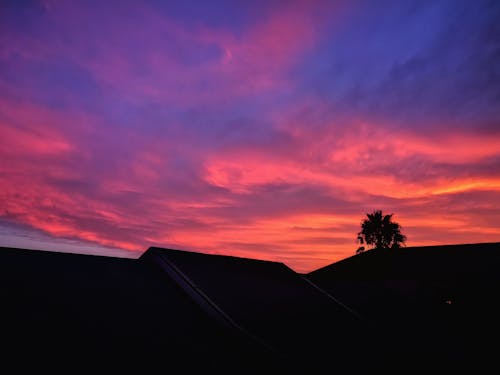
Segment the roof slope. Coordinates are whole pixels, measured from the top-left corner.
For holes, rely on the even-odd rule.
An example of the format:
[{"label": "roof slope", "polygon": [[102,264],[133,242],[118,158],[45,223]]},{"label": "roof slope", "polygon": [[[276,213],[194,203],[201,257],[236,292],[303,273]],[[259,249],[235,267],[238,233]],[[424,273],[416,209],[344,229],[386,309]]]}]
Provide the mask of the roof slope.
[{"label": "roof slope", "polygon": [[0,248],[0,287],[2,339],[5,343],[2,357],[13,361],[17,368],[36,362],[40,368],[65,370],[67,366],[102,368],[106,363],[113,370],[124,370],[137,366],[143,371],[160,367],[189,373],[197,371],[242,372],[241,363],[250,363],[246,368],[252,373],[258,368],[259,362],[267,367],[273,364],[265,356],[264,351],[243,337],[223,329],[207,316],[177,284],[157,268],[139,260],[6,248]]},{"label": "roof slope", "polygon": [[368,329],[363,328],[363,323],[357,316],[282,263],[219,255],[212,255],[151,247],[141,258],[151,260],[162,266],[167,272],[179,274],[186,282],[187,288],[195,294],[201,293],[202,299],[209,300],[206,304],[221,314],[221,319],[229,322],[277,352],[286,356],[288,361],[305,363],[307,367],[320,366],[325,360],[339,366],[356,352],[360,341],[367,340]]},{"label": "roof slope", "polygon": [[373,321],[378,323],[391,340],[400,342],[404,352],[410,349],[430,358],[440,357],[444,362],[462,364],[466,361],[485,363],[496,355],[492,351],[496,346],[492,347],[487,344],[487,339],[495,340],[500,332],[498,318],[500,311],[497,300],[500,290],[500,243],[475,244],[402,248],[397,250],[370,250],[324,267],[305,276],[327,291],[339,297]]}]

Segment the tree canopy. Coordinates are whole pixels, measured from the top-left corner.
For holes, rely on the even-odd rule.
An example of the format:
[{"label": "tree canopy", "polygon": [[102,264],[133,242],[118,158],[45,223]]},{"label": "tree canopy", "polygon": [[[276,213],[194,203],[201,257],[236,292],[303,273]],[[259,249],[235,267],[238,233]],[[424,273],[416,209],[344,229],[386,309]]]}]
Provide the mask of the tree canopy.
[{"label": "tree canopy", "polygon": [[372,213],[367,213],[367,218],[364,219],[361,224],[361,230],[357,235],[357,240],[361,246],[357,249],[356,253],[359,253],[365,250],[364,243],[377,249],[384,248],[390,248],[395,249],[404,246],[406,241],[407,237],[401,233],[401,226],[396,222],[392,221],[392,214],[383,215],[382,210],[377,210]]}]

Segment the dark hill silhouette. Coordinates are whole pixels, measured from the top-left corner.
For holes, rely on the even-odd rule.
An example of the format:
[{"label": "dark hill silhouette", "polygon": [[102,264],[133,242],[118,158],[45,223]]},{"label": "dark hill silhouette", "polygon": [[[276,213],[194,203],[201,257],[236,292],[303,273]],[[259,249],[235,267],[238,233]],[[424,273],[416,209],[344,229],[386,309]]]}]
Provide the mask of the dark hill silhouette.
[{"label": "dark hill silhouette", "polygon": [[497,355],[498,345],[494,344],[500,332],[498,318],[500,311],[497,300],[500,289],[500,242],[457,245],[417,247],[411,247],[394,250],[390,249],[371,250],[345,259],[314,271],[306,275],[313,282],[342,300],[379,327],[392,343],[399,343],[393,349],[401,359],[406,357],[426,359],[428,363],[440,363],[443,367],[472,365],[476,367],[490,363]]}]

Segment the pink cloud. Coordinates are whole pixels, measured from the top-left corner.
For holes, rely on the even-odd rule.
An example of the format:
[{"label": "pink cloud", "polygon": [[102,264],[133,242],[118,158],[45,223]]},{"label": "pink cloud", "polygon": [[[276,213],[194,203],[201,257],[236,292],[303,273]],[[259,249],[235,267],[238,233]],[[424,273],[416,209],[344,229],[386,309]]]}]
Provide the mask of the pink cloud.
[{"label": "pink cloud", "polygon": [[[108,22],[109,4],[103,2],[101,12],[83,2],[77,6],[59,2],[48,6],[31,33],[1,33],[0,60],[23,65],[31,75],[41,66],[49,70],[47,82],[10,81],[0,82],[0,160],[0,196],[1,218],[36,228],[56,238],[69,238],[139,252],[153,245],[282,261],[303,273],[353,254],[358,226],[365,213],[376,208],[395,213],[412,245],[499,240],[497,201],[500,193],[498,163],[500,144],[498,134],[455,128],[453,122],[436,124],[436,130],[407,129],[396,125],[391,117],[361,115],[352,108],[340,112],[330,102],[300,91],[301,83],[292,77],[302,58],[321,41],[325,17],[338,19],[336,5],[303,2],[261,13],[248,25],[239,29],[182,23],[163,13],[132,3],[113,10],[113,22]],[[57,85],[61,67],[76,75],[82,87],[93,86],[89,93],[74,93],[71,88],[55,94],[49,90]],[[281,95],[290,100],[272,101]]]},{"label": "pink cloud", "polygon": [[27,60],[52,61],[56,59],[72,62],[91,73],[98,83],[106,89],[111,89],[132,101],[150,99],[158,102],[181,105],[210,104],[232,101],[236,97],[244,97],[276,90],[295,90],[287,74],[303,54],[310,50],[320,36],[321,10],[333,15],[332,6],[319,3],[313,7],[297,1],[272,12],[263,12],[253,25],[238,35],[229,29],[184,24],[151,8],[130,4],[118,11],[111,26],[104,17],[95,19],[95,8],[83,4],[60,4],[48,8],[42,22],[50,24],[45,43],[36,35],[8,35],[6,43],[10,48],[10,54],[20,54]]}]

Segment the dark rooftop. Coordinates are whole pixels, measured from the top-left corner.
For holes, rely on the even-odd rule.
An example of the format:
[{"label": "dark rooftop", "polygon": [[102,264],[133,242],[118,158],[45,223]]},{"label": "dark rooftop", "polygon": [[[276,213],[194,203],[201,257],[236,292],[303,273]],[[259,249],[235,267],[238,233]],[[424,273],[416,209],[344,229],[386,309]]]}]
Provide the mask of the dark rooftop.
[{"label": "dark rooftop", "polygon": [[[306,358],[310,367],[320,364],[324,360],[335,360],[339,364],[355,353],[360,340],[368,340],[368,330],[363,328],[364,322],[350,310],[331,298],[308,281],[282,263],[219,255],[213,255],[157,248],[150,248],[140,259],[151,259],[156,262],[166,261],[166,267],[173,267],[188,278],[193,290],[199,290],[240,328],[249,333],[256,339],[286,357],[289,362],[298,358],[302,361]],[[338,353],[333,358],[331,353]]]},{"label": "dark rooftop", "polygon": [[230,372],[242,370],[241,363],[249,363],[245,368],[250,373],[259,369],[259,360],[266,368],[272,365],[263,349],[251,343],[245,338],[222,328],[206,315],[178,285],[158,268],[134,259],[128,259],[6,248],[0,248],[0,298],[2,302],[0,317],[2,324],[3,358],[12,360],[18,370],[36,363],[38,369],[63,370],[68,366],[82,368],[108,365],[113,370],[131,369],[134,365],[143,370],[161,367],[186,372],[205,371]]},{"label": "dark rooftop", "polygon": [[332,371],[355,373],[383,370],[388,371],[460,370],[472,363],[475,371],[482,365],[494,366],[497,346],[486,344],[495,340],[500,332],[498,321],[500,310],[496,302],[500,285],[500,243],[368,251],[304,275],[295,272],[282,263],[156,248],[151,248],[138,259],[129,259],[7,248],[0,248],[0,314],[5,364],[11,361],[19,371],[35,363],[39,370],[96,369],[152,371],[158,368],[185,373],[328,373]]},{"label": "dark rooftop", "polygon": [[439,358],[444,367],[455,364],[458,368],[467,362],[476,366],[491,362],[496,356],[497,345],[489,345],[497,339],[500,330],[499,317],[500,309],[497,299],[500,289],[500,242],[458,245],[411,247],[394,250],[370,250],[324,267],[305,276],[328,292],[334,294],[380,327],[393,341],[402,343],[399,347],[402,352],[415,352],[423,358]]}]

